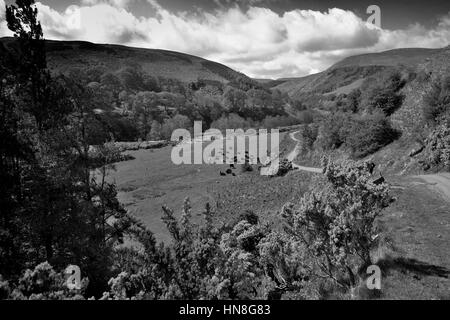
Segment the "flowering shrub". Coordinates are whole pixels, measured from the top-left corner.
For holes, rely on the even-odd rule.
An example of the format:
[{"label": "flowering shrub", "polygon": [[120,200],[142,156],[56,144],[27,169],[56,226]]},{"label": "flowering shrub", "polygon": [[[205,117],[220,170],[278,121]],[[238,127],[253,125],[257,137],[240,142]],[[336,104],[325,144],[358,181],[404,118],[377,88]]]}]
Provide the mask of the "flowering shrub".
[{"label": "flowering shrub", "polygon": [[303,243],[321,276],[330,278],[342,286],[350,288],[356,284],[356,276],[360,268],[371,263],[371,249],[376,245],[377,231],[375,220],[389,203],[388,185],[384,183],[377,185],[372,182],[367,163],[353,162],[334,163],[324,160],[323,165],[327,183],[316,190],[304,196],[298,209],[283,210],[283,215],[288,226],[287,230],[294,238]]},{"label": "flowering shrub", "polygon": [[64,273],[57,273],[47,261],[38,265],[32,270],[26,270],[16,285],[10,285],[11,289],[9,289],[8,283],[2,282],[0,280],[0,293],[2,289],[10,294],[6,298],[17,300],[77,300],[84,299],[83,294],[88,283],[87,279],[83,279],[81,284],[82,286],[80,290],[71,290],[67,287]]},{"label": "flowering shrub", "polygon": [[436,127],[426,140],[427,150],[427,154],[428,158],[427,161],[430,166],[442,166],[448,171],[450,171],[450,120],[446,120],[444,123]]},{"label": "flowering shrub", "polygon": [[[297,207],[289,203],[283,206],[281,213],[284,229],[272,227],[269,223],[262,223],[254,213],[247,211],[235,223],[227,224],[214,223],[214,213],[208,204],[203,214],[204,223],[197,225],[192,223],[191,206],[189,200],[185,200],[180,218],[176,218],[172,210],[165,207],[163,219],[172,238],[171,245],[157,244],[153,234],[137,221],[133,223],[128,233],[135,245],[115,248],[114,263],[108,291],[104,293],[102,299],[115,300],[138,299],[264,299],[271,298],[318,299],[326,296],[332,288],[331,282],[339,284],[344,291],[356,287],[359,270],[371,262],[371,251],[376,244],[377,230],[375,220],[390,201],[387,183],[376,184],[372,182],[368,163],[350,161],[339,163],[323,161],[326,182],[317,186],[316,190],[304,196]],[[17,282],[5,281],[0,278],[0,294],[3,298],[16,299],[82,299],[87,280],[83,281],[82,289],[73,291],[67,288],[64,275],[55,271],[48,263],[42,263],[33,270],[27,270]]]}]

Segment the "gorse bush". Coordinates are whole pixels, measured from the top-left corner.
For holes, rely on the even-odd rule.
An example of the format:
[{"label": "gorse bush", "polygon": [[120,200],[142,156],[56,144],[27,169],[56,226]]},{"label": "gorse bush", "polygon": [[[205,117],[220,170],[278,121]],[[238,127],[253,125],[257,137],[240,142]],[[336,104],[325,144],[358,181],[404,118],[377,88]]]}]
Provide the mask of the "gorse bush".
[{"label": "gorse bush", "polygon": [[450,120],[444,120],[443,123],[435,128],[426,139],[427,161],[428,164],[433,167],[443,167],[445,170],[450,171]]},{"label": "gorse bush", "polygon": [[363,162],[359,163],[347,162],[338,164],[325,160],[323,164],[327,183],[309,194],[305,195],[297,209],[290,207],[283,209],[282,214],[287,224],[287,232],[295,239],[303,244],[319,275],[326,277],[347,288],[353,288],[357,283],[357,276],[361,268],[371,264],[371,251],[377,244],[375,240],[379,230],[377,230],[375,220],[389,204],[390,200],[387,184],[376,185],[372,183],[367,163]]},{"label": "gorse bush", "polygon": [[176,219],[172,210],[164,208],[164,220],[172,239],[171,247],[156,246],[153,238],[142,234],[137,237],[144,245],[145,250],[127,249],[127,255],[134,257],[129,262],[125,262],[123,270],[118,276],[110,280],[109,284],[111,289],[104,295],[103,299],[248,299],[265,298],[271,286],[270,278],[266,277],[263,271],[263,267],[259,262],[258,244],[267,232],[265,227],[259,225],[254,219],[242,220],[229,229],[222,226],[216,227],[213,222],[213,213],[208,204],[203,214],[204,222],[201,226],[192,224],[190,203],[186,199],[180,219]]},{"label": "gorse bush", "polygon": [[57,273],[47,261],[38,265],[32,270],[26,270],[22,276],[18,280],[16,284],[12,287],[7,283],[0,284],[0,291],[3,287],[7,294],[6,296],[8,299],[21,300],[80,300],[84,299],[84,295],[88,282],[87,278],[83,279],[82,278],[81,289],[77,290],[70,290],[66,284],[66,276],[62,273]]},{"label": "gorse bush", "polygon": [[423,116],[426,121],[433,126],[437,125],[446,118],[450,118],[450,75],[437,81],[433,82],[430,91],[425,95],[424,99],[424,103],[422,111]]},{"label": "gorse bush", "polygon": [[[281,209],[280,216],[284,222],[284,229],[276,228],[260,220],[253,212],[246,211],[232,224],[222,224],[215,222],[215,214],[208,204],[203,214],[203,222],[199,225],[192,223],[192,214],[189,200],[185,201],[180,218],[176,219],[172,209],[164,208],[164,220],[172,240],[169,245],[157,244],[152,233],[136,220],[128,230],[129,239],[133,246],[119,246],[113,252],[111,271],[114,275],[108,282],[109,289],[104,293],[102,299],[271,299],[289,298],[316,299],[326,297],[339,286],[343,293],[357,285],[359,275],[363,267],[372,263],[371,252],[377,245],[377,218],[390,201],[387,184],[376,185],[372,183],[367,163],[352,162],[336,163],[324,161],[325,181],[310,193],[305,195],[297,206],[288,203]],[[28,270],[16,281],[0,281],[0,291],[3,296],[14,299],[77,299],[90,297],[85,293],[86,279],[81,290],[70,291],[65,287],[64,275],[55,272],[49,264],[45,263],[36,267],[34,271]]]}]

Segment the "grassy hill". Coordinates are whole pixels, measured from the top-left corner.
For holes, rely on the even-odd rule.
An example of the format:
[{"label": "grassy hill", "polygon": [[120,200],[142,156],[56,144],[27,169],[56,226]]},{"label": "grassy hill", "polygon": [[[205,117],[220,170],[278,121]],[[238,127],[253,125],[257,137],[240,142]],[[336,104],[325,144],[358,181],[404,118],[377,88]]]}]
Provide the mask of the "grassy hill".
[{"label": "grassy hill", "polygon": [[[201,79],[221,82],[226,83],[244,75],[235,71],[228,67],[218,63],[187,54],[165,50],[136,48],[117,45],[101,44],[96,44],[88,42],[76,41],[51,41],[46,41],[49,66],[53,71],[63,73],[73,68],[80,68],[85,70],[91,67],[103,67],[108,70],[115,71],[123,67],[131,65],[139,65],[144,72],[155,77],[161,77],[179,80],[185,82],[191,82]],[[1,38],[0,42],[7,46],[14,45],[14,38]]]},{"label": "grassy hill", "polygon": [[[301,78],[277,80],[273,82],[275,88],[287,93],[293,98],[299,98],[302,94],[311,92],[320,94],[331,93],[348,93],[348,87],[353,89],[357,88],[362,84],[362,80],[374,75],[381,71],[393,68],[402,68],[415,69],[420,65],[426,63],[430,63],[447,51],[444,49],[404,48],[406,49],[396,49],[378,53],[363,54],[349,57],[339,62],[322,72]],[[343,90],[338,89],[343,88]]]}]

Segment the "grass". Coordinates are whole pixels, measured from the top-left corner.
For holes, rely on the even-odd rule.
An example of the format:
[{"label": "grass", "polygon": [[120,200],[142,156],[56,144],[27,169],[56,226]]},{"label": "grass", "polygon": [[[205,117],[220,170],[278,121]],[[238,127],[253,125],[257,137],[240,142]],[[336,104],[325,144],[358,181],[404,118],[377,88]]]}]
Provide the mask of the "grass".
[{"label": "grass", "polygon": [[450,213],[449,204],[437,194],[428,189],[420,180],[410,177],[404,177],[393,180],[395,184],[394,195],[398,200],[384,213],[381,223],[385,231],[386,238],[390,239],[390,249],[385,249],[379,258],[378,264],[382,270],[383,275],[381,295],[381,299],[450,299],[450,249],[448,245],[450,241]]},{"label": "grass", "polygon": [[[170,240],[166,228],[161,219],[163,204],[175,210],[176,215],[180,213],[183,201],[187,196],[191,200],[194,222],[201,222],[200,214],[208,201],[216,213],[216,223],[232,222],[248,209],[254,212],[276,229],[281,225],[278,214],[283,205],[288,202],[298,203],[300,199],[310,188],[320,176],[305,172],[297,171],[290,172],[284,177],[261,177],[257,171],[243,173],[236,170],[236,176],[220,176],[219,172],[228,169],[229,165],[173,165],[170,159],[171,147],[166,147],[161,149],[132,151],[135,160],[117,163],[116,170],[108,178],[116,183],[119,191],[119,199],[132,214],[144,222],[148,228],[154,232],[157,240],[166,242]],[[382,246],[375,254],[376,262],[382,271],[382,288],[378,292],[366,290],[363,283],[359,289],[357,297],[361,299],[450,299],[450,247],[450,211],[448,203],[418,178],[389,174],[384,170],[388,182],[393,185],[392,193],[396,200],[383,214],[379,221],[382,231]],[[281,138],[281,149],[283,153],[288,152],[292,146],[286,135]]]},{"label": "grass", "polygon": [[[271,178],[260,176],[255,166],[253,172],[247,173],[240,172],[238,165],[235,171],[236,176],[229,175],[221,176],[220,171],[226,172],[230,165],[210,165],[206,164],[196,165],[174,165],[171,161],[171,147],[165,147],[160,149],[131,151],[127,153],[131,155],[136,159],[115,164],[115,170],[109,173],[108,180],[116,184],[119,192],[118,196],[119,200],[131,214],[140,219],[155,235],[158,241],[168,242],[170,239],[165,226],[161,219],[163,212],[161,208],[165,205],[173,209],[176,213],[180,213],[185,197],[189,198],[193,208],[194,223],[201,221],[199,216],[208,201],[215,209],[221,203],[217,221],[226,221],[233,215],[239,215],[239,210],[250,209],[263,215],[278,210],[285,203],[301,196],[304,190],[305,181],[309,175],[300,173],[293,173],[283,178]],[[291,149],[286,145],[291,140],[287,138],[287,134],[283,133],[280,136],[280,151],[284,153]],[[223,210],[224,206],[230,210]]]}]

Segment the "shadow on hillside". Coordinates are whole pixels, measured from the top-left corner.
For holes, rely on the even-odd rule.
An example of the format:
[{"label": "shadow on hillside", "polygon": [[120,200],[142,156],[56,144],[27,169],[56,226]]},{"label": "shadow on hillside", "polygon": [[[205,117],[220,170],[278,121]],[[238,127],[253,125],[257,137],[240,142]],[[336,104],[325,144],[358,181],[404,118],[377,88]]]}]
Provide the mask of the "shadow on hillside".
[{"label": "shadow on hillside", "polygon": [[385,272],[389,272],[390,270],[394,270],[399,271],[403,273],[409,272],[414,273],[417,275],[430,276],[435,276],[444,278],[448,278],[450,274],[450,270],[444,267],[430,264],[415,259],[400,257],[387,257],[379,261],[378,261],[377,265]]}]

